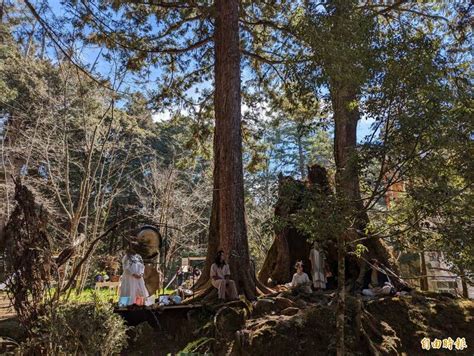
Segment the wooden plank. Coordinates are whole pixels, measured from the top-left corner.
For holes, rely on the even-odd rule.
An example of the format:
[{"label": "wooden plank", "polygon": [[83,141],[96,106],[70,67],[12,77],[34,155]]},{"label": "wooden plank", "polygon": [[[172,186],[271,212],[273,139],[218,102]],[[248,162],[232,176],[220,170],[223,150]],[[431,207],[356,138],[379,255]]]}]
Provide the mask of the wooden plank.
[{"label": "wooden plank", "polygon": [[177,305],[161,306],[156,305],[148,306],[134,306],[130,308],[131,307],[118,307],[114,308],[114,311],[121,311],[119,312],[126,311],[131,312],[135,311],[150,310],[155,311],[153,310],[160,311],[172,310],[183,309],[194,309],[201,308],[204,306],[201,304],[185,304],[181,305]]}]

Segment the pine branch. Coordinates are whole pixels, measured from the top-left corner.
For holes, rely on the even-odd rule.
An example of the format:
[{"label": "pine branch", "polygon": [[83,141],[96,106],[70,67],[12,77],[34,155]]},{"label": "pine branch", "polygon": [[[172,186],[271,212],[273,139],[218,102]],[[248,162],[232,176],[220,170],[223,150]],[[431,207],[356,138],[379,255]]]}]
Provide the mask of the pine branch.
[{"label": "pine branch", "polygon": [[29,0],[22,0],[40,24],[48,36],[63,55],[68,59],[71,64],[100,86],[105,88],[114,92],[118,92],[119,91],[109,85],[104,81],[98,79],[94,76],[86,69],[76,62],[68,52],[63,48],[63,44],[60,42],[59,37],[49,25],[39,14]]},{"label": "pine branch", "polygon": [[139,5],[146,5],[159,7],[171,9],[175,8],[186,9],[198,8],[202,8],[205,6],[202,6],[198,5],[196,1],[157,1],[153,0],[145,1],[135,0],[131,0],[130,3],[131,3]]},{"label": "pine branch", "polygon": [[281,64],[288,63],[288,61],[284,60],[278,60],[267,58],[258,54],[245,50],[241,50],[242,54],[246,55],[255,59],[261,62],[263,62],[269,64]]},{"label": "pine branch", "polygon": [[177,54],[184,53],[203,46],[204,45],[212,41],[214,39],[211,37],[207,37],[194,43],[190,44],[186,47],[182,48],[162,48],[164,49],[157,48],[151,49],[150,52],[158,53]]}]

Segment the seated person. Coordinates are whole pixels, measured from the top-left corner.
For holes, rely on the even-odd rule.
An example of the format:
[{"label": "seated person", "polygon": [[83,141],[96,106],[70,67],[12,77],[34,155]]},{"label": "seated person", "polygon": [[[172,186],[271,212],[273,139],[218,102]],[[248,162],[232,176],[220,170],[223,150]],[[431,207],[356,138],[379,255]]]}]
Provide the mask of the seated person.
[{"label": "seated person", "polygon": [[311,286],[311,282],[308,276],[304,271],[303,273],[303,265],[302,261],[300,261],[295,264],[296,273],[293,276],[292,281],[290,287],[292,290],[307,293],[312,293]]},{"label": "seated person", "polygon": [[393,287],[386,273],[382,269],[379,262],[375,259],[371,259],[370,263],[373,267],[368,270],[364,276],[362,294],[366,296],[374,296],[389,295],[392,293]]},{"label": "seated person", "polygon": [[196,265],[193,269],[193,277],[197,280],[201,275],[201,271]]},{"label": "seated person", "polygon": [[211,266],[210,272],[211,282],[214,287],[218,290],[218,297],[220,301],[230,300],[234,300],[238,299],[238,295],[236,285],[234,281],[230,279],[230,269],[224,258],[224,251],[220,250],[217,254],[215,261]]}]

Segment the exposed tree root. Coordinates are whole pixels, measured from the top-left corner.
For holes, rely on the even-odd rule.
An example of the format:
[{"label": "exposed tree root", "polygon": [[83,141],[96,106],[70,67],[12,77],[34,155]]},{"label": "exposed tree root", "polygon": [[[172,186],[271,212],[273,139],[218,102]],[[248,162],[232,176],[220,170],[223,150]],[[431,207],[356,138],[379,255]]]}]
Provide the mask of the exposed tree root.
[{"label": "exposed tree root", "polygon": [[[217,289],[212,286],[210,278],[206,281],[202,281],[200,287],[195,292],[193,296],[185,300],[185,303],[188,304],[198,303],[209,304],[217,303]],[[262,284],[259,280],[255,278],[256,290],[257,296],[264,296],[276,293],[275,291],[269,288]]]},{"label": "exposed tree root", "polygon": [[361,334],[363,337],[367,347],[370,352],[371,355],[375,355],[377,356],[381,354],[365,330],[362,327]]},{"label": "exposed tree root", "polygon": [[275,290],[272,289],[266,286],[256,278],[255,282],[256,284],[257,291],[257,295],[262,296],[263,296],[276,293]]}]

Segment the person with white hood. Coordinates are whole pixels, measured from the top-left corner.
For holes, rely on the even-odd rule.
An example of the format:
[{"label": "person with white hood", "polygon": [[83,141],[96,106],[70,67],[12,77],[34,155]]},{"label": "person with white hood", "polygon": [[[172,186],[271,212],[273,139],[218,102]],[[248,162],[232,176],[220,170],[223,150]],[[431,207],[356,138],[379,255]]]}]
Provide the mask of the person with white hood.
[{"label": "person with white hood", "polygon": [[324,252],[320,250],[318,243],[315,241],[311,250],[309,258],[311,262],[311,271],[313,286],[315,290],[326,289],[326,285],[327,279],[326,281],[325,266],[325,259]]},{"label": "person with white hood", "polygon": [[134,251],[133,247],[130,246],[122,260],[123,273],[121,277],[120,295],[121,299],[124,297],[128,297],[128,305],[136,304],[137,297],[141,297],[145,299],[149,297],[149,294],[145,284],[144,278],[143,278],[145,267],[142,257]]}]

